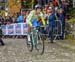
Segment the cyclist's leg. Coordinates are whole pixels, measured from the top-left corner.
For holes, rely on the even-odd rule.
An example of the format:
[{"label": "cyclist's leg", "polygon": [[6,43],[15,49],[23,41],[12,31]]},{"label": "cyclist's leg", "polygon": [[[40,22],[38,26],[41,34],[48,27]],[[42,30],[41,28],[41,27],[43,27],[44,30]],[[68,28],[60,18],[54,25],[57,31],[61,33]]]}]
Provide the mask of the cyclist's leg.
[{"label": "cyclist's leg", "polygon": [[31,27],[32,26],[28,25],[28,36],[27,34],[28,41],[31,41],[30,37]]}]

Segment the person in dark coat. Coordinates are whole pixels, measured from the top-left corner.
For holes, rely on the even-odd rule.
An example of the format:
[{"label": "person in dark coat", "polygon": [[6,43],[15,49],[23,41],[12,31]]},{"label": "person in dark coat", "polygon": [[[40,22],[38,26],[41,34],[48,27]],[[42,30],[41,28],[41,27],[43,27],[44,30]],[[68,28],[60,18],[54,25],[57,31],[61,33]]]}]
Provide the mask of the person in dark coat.
[{"label": "person in dark coat", "polygon": [[65,19],[64,12],[62,8],[59,9],[59,13],[58,16],[59,14],[59,19],[62,23],[62,36],[59,37],[63,40],[64,39],[64,35],[65,25]]},{"label": "person in dark coat", "polygon": [[54,12],[52,7],[49,7],[47,11],[48,13],[48,18],[47,16],[48,24],[49,37],[51,39],[51,43],[53,43],[52,39],[53,40],[54,39],[53,34],[53,29],[55,22],[54,24],[55,18]]}]

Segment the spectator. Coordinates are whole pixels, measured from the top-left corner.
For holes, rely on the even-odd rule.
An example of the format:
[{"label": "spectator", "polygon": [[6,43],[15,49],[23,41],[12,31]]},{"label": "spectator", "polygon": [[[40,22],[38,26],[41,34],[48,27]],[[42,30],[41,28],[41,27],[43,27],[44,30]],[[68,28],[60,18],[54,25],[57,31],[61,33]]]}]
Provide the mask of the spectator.
[{"label": "spectator", "polygon": [[21,10],[21,14],[17,19],[17,23],[19,23],[23,22],[24,18],[24,12],[25,11]]},{"label": "spectator", "polygon": [[[53,39],[53,33],[52,35],[54,25],[55,17],[54,12],[52,7],[49,7],[48,11],[47,9],[48,17],[47,18],[49,23],[48,30],[49,34],[49,38]],[[53,41],[50,42],[53,43]]]},{"label": "spectator", "polygon": [[14,16],[12,16],[12,19],[13,23],[16,23],[16,17]]},{"label": "spectator", "polygon": [[10,15],[9,17],[9,22],[12,23],[13,23],[12,17]]},{"label": "spectator", "polygon": [[59,10],[58,6],[57,8],[56,6],[54,9],[55,16],[55,20],[58,20],[59,18],[58,14]]},{"label": "spectator", "polygon": [[54,23],[55,18],[54,11],[52,7],[48,7],[50,8],[47,10],[48,17],[47,18],[49,22],[50,25],[53,25]]},{"label": "spectator", "polygon": [[36,0],[38,1],[38,5],[39,4],[42,6],[46,5],[47,3],[48,5],[48,0]]},{"label": "spectator", "polygon": [[25,9],[24,12],[24,18],[23,22],[26,23],[26,19],[29,13],[29,9]]},{"label": "spectator", "polygon": [[62,36],[59,37],[63,40],[64,39],[64,35],[65,25],[65,17],[63,13],[63,9],[61,7],[58,12],[59,18],[59,19],[62,23]]},{"label": "spectator", "polygon": [[6,16],[5,18],[6,24],[11,24],[13,21],[11,17],[10,16]]},{"label": "spectator", "polygon": [[61,0],[62,4],[62,8],[64,9],[65,13],[67,13],[68,5],[68,4],[67,0]]},{"label": "spectator", "polygon": [[57,0],[53,0],[52,3],[54,7],[58,6],[58,1]]},{"label": "spectator", "polygon": [[44,18],[46,22],[47,25],[47,15],[48,17],[47,11],[49,7],[49,5],[45,5],[44,10]]},{"label": "spectator", "polygon": [[46,14],[49,6],[49,5],[46,4],[44,9],[46,12]]},{"label": "spectator", "polygon": [[49,7],[53,7],[53,4],[51,0],[49,3]]}]

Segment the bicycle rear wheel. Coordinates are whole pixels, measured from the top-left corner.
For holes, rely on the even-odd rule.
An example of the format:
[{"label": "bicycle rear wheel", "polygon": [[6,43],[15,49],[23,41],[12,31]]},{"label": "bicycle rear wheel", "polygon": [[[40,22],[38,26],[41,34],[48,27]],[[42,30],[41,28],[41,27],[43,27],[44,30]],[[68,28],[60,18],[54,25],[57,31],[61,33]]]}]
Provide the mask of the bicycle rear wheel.
[{"label": "bicycle rear wheel", "polygon": [[45,45],[44,44],[44,35],[43,35],[39,33],[40,34],[36,35],[36,37],[35,41],[36,39],[35,43],[35,47],[38,52],[38,53],[42,55],[44,52]]},{"label": "bicycle rear wheel", "polygon": [[33,48],[32,36],[30,34],[30,41],[28,38],[29,36],[27,36],[26,41],[27,47],[30,52],[32,52]]}]

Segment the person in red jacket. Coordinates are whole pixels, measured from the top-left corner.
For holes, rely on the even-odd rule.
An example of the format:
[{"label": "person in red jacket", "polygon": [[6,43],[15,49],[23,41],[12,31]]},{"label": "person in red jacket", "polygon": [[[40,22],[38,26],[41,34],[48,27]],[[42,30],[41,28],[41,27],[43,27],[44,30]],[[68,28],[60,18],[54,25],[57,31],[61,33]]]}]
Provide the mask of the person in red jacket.
[{"label": "person in red jacket", "polygon": [[57,6],[58,6],[58,1],[57,0],[53,0],[52,3],[54,7]]},{"label": "person in red jacket", "polygon": [[24,23],[26,23],[26,16],[24,16]]},{"label": "person in red jacket", "polygon": [[23,22],[26,23],[26,21],[27,15],[28,15],[30,10],[26,9],[24,12],[24,18]]},{"label": "person in red jacket", "polygon": [[50,6],[46,4],[44,9],[47,13],[47,11],[49,7]]}]

